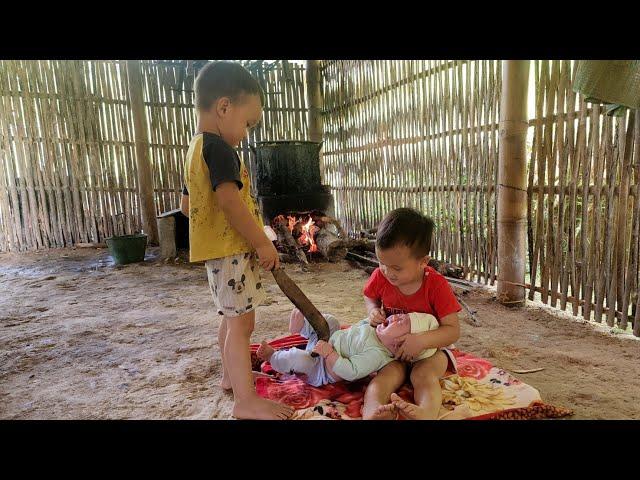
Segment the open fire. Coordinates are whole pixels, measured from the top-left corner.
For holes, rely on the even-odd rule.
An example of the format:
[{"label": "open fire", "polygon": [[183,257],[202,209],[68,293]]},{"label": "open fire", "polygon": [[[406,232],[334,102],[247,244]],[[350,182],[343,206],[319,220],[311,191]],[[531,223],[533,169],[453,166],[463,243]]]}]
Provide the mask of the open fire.
[{"label": "open fire", "polygon": [[307,255],[315,257],[318,261],[322,258],[332,262],[345,257],[347,237],[338,221],[320,211],[314,211],[308,212],[290,212],[278,215],[271,221],[271,226],[278,238],[277,246],[282,258],[286,258],[290,261],[298,261],[304,264],[308,263]]},{"label": "open fire", "polygon": [[[298,237],[298,242],[302,245],[309,245],[309,252],[313,253],[318,251],[317,245],[315,242],[315,236],[319,229],[311,217],[310,216],[308,220],[302,227],[302,233],[300,237]],[[293,217],[289,217],[290,226],[293,219],[293,224],[301,222]],[[291,228],[291,229],[293,233],[293,228]]]},{"label": "open fire", "polygon": [[[297,217],[297,216],[288,215],[286,219],[288,229],[295,240],[301,247],[308,247],[307,251],[310,253],[314,253],[318,251],[317,244],[315,240],[316,235],[320,229],[316,224],[311,215]],[[284,215],[279,215],[274,220],[275,223],[282,223],[286,221]]]}]

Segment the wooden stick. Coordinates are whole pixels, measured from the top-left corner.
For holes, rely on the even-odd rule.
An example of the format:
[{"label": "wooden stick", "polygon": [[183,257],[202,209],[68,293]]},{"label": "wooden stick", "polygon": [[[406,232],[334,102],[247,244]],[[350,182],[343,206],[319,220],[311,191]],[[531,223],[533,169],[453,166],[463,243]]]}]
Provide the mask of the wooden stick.
[{"label": "wooden stick", "polygon": [[378,267],[379,263],[377,261],[361,256],[350,251],[346,254],[346,258],[361,263],[361,264],[373,267]]},{"label": "wooden stick", "polygon": [[458,301],[463,307],[467,312],[468,315],[461,317],[465,322],[475,327],[482,326],[476,315],[477,312],[475,310],[471,310],[467,303],[462,300],[460,296],[456,294],[456,297]]},{"label": "wooden stick", "polygon": [[538,368],[523,370],[520,369],[516,370],[510,370],[514,373],[520,374],[524,374],[533,373],[545,370],[544,366],[540,368]]},{"label": "wooden stick", "polygon": [[330,334],[329,327],[325,319],[317,309],[287,274],[283,269],[273,269],[272,273],[277,283],[283,292],[301,312],[311,325],[318,336],[320,340],[328,341]]}]

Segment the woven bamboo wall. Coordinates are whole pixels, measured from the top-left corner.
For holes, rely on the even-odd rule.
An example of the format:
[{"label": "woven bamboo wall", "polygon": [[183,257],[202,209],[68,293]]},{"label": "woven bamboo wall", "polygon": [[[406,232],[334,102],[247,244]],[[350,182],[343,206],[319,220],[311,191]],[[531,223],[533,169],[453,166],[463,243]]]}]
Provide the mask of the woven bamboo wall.
[{"label": "woven bamboo wall", "polygon": [[[137,197],[137,181],[132,119],[130,114],[125,62],[116,61],[0,61],[0,251],[17,251],[67,246],[82,242],[100,242],[111,235],[130,233],[140,229],[141,221]],[[193,75],[188,74],[185,61],[144,61],[143,65],[144,87],[157,213],[177,208],[182,183],[184,158],[196,121],[193,105]],[[304,92],[304,66],[282,62],[267,64],[254,61],[255,71],[267,93],[263,122],[249,139],[306,139],[306,102]],[[249,166],[248,147],[244,141],[240,151]]]},{"label": "woven bamboo wall", "polygon": [[415,207],[431,215],[438,224],[432,252],[437,258],[464,266],[469,277],[486,282],[494,279],[497,264],[496,251],[495,191],[498,152],[497,133],[501,78],[499,61],[334,61],[323,63],[325,144],[323,157],[326,180],[332,187],[336,202],[337,216],[352,230],[374,227],[389,210],[403,206]]},{"label": "woven bamboo wall", "polygon": [[535,97],[535,111],[531,112],[532,146],[529,169],[529,252],[531,287],[528,298],[539,292],[543,302],[583,315],[585,319],[601,322],[605,318],[608,325],[627,329],[633,319],[635,335],[640,335],[638,281],[638,240],[640,213],[639,197],[640,179],[640,127],[636,112],[617,118],[603,115],[603,107],[585,103],[583,98],[572,91],[576,65],[569,61],[536,61],[533,66]]}]

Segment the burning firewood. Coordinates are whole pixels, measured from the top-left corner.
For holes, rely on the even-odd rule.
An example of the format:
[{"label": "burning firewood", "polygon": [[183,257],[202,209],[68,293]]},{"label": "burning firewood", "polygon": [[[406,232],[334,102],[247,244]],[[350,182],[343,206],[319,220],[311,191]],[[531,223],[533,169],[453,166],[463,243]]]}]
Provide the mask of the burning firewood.
[{"label": "burning firewood", "polygon": [[325,227],[318,232],[316,239],[318,249],[323,256],[329,261],[334,262],[345,258],[347,254],[347,240],[340,238],[335,234]]},{"label": "burning firewood", "polygon": [[[339,221],[320,212],[313,211],[287,215],[279,215],[272,221],[273,227],[278,233],[280,247],[287,249],[283,253],[294,255],[305,265],[308,261],[306,255],[317,253],[327,260],[336,261],[345,258],[348,248],[352,245],[352,241],[348,238]],[[301,260],[304,255],[305,260]]]},{"label": "burning firewood", "polygon": [[334,225],[338,231],[338,235],[343,239],[347,239],[348,237],[347,233],[345,231],[342,227],[341,223],[336,219],[327,216],[323,216],[320,220],[325,224],[327,224]]},{"label": "burning firewood", "polygon": [[291,224],[283,215],[280,215],[274,219],[273,224],[274,229],[278,235],[279,241],[282,244],[288,246],[289,254],[294,256],[305,266],[309,264],[306,256],[300,245],[295,241],[289,228]]},{"label": "burning firewood", "polygon": [[308,220],[299,228],[301,232],[298,238],[298,242],[302,245],[309,245],[309,252],[313,253],[319,250],[315,240],[317,234],[320,229],[315,224],[311,215]]}]

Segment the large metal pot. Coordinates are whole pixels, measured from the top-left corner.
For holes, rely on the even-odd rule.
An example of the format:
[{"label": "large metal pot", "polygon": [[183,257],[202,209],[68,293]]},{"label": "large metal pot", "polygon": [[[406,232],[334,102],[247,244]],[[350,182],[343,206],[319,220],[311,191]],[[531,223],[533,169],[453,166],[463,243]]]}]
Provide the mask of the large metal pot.
[{"label": "large metal pot", "polygon": [[253,165],[256,193],[260,196],[318,192],[322,190],[319,163],[319,153],[323,143],[307,141],[258,141],[255,146],[250,146],[255,155]]}]

